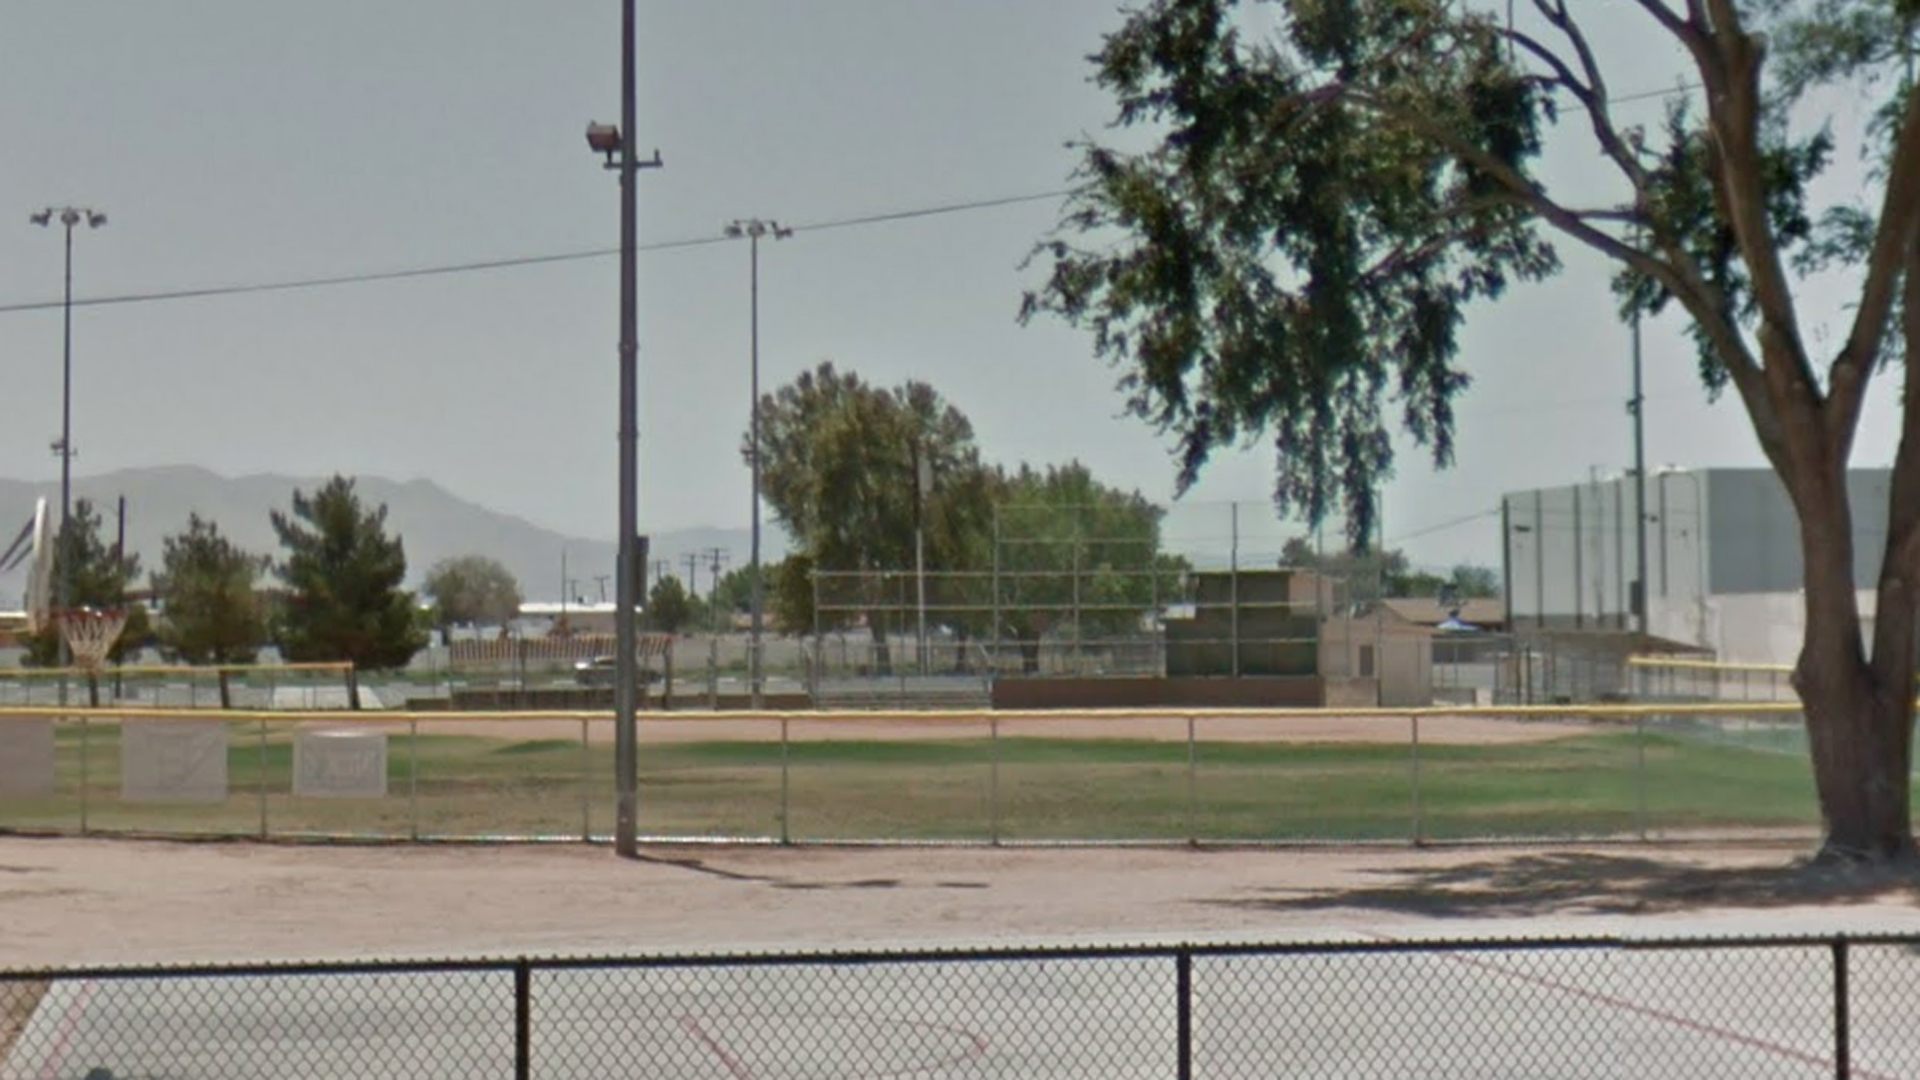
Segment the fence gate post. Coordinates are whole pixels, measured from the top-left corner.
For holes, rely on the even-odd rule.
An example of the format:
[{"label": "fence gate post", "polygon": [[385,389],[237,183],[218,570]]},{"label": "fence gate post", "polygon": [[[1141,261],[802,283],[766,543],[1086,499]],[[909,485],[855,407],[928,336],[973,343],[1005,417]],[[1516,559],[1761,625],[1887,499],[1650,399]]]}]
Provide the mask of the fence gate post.
[{"label": "fence gate post", "polygon": [[1835,1077],[1844,1080],[1851,1077],[1850,1052],[1849,958],[1848,945],[1846,938],[1836,938],[1831,945],[1833,960],[1834,1027],[1834,1053]]},{"label": "fence gate post", "polygon": [[1191,1080],[1193,1073],[1192,1032],[1192,954],[1184,949],[1176,954],[1176,1006],[1177,1028],[1176,1032],[1177,1076],[1180,1080]]}]

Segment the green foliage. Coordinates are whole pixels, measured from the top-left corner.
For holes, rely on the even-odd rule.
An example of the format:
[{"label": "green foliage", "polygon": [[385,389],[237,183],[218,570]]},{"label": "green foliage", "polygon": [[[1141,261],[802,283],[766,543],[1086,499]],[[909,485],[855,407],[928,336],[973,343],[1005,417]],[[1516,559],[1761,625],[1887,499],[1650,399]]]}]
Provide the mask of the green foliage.
[{"label": "green foliage", "polygon": [[684,585],[677,576],[663,576],[657,580],[647,595],[643,624],[651,631],[674,634],[689,628],[695,620],[695,606]]},{"label": "green foliage", "polygon": [[790,633],[807,634],[818,630],[824,632],[842,630],[846,624],[842,613],[834,612],[825,617],[817,612],[813,560],[805,554],[796,552],[769,568],[767,604],[775,624]]},{"label": "green foliage", "polygon": [[442,559],[430,569],[423,583],[423,593],[433,599],[437,624],[444,629],[457,624],[501,626],[518,614],[523,598],[519,584],[511,572],[497,560],[486,556],[470,554]]},{"label": "green foliage", "polygon": [[253,662],[267,630],[263,605],[254,587],[271,560],[245,552],[220,533],[216,524],[191,514],[186,532],[165,538],[162,570],[154,576],[154,589],[165,610],[158,636],[165,651],[191,664],[240,664]]},{"label": "green foliage", "polygon": [[385,534],[386,507],[363,512],[351,480],[337,476],[310,497],[296,489],[290,514],[274,511],[270,517],[286,557],[274,570],[288,591],[276,631],[282,654],[294,661],[351,661],[359,670],[403,667],[427,641],[416,622],[412,595],[400,587],[406,570],[403,542]]},{"label": "green foliage", "polygon": [[[152,640],[150,621],[143,605],[127,603],[128,589],[141,573],[138,554],[123,554],[116,545],[108,546],[102,538],[102,517],[89,499],[75,499],[68,519],[55,538],[53,571],[55,583],[66,580],[68,589],[64,605],[69,608],[128,608],[127,624],[108,655],[108,661],[117,663]],[[57,628],[48,628],[27,638],[24,662],[31,666],[52,666],[58,663],[61,636]],[[53,603],[61,603],[56,583]]]},{"label": "green foliage", "polygon": [[1140,5],[1094,57],[1096,81],[1118,99],[1118,127],[1152,131],[1159,143],[1137,154],[1083,142],[1080,185],[1055,235],[1033,254],[1051,268],[1046,284],[1024,300],[1023,319],[1047,311],[1092,331],[1096,353],[1119,367],[1132,411],[1178,437],[1181,488],[1192,484],[1211,453],[1267,431],[1275,449],[1277,506],[1319,522],[1337,501],[1344,506],[1355,542],[1373,531],[1375,491],[1393,462],[1383,398],[1397,397],[1404,426],[1444,464],[1451,458],[1455,399],[1468,382],[1455,362],[1463,308],[1556,269],[1553,251],[1534,234],[1530,210],[1500,193],[1497,177],[1525,171],[1538,153],[1546,104],[1536,85],[1512,68],[1486,17],[1434,0],[1294,0],[1278,41],[1249,44],[1236,28],[1234,0],[1156,0]]},{"label": "green foliage", "polygon": [[[759,401],[763,493],[776,517],[818,568],[836,570],[895,568],[913,565],[916,524],[924,525],[928,567],[954,566],[969,543],[977,543],[988,514],[985,481],[968,419],[926,384],[913,381],[888,391],[825,363]],[[933,487],[918,500],[918,463],[923,456],[930,466]],[[743,441],[743,454],[750,462],[751,446]]]},{"label": "green foliage", "polygon": [[1377,591],[1384,596],[1459,600],[1498,597],[1502,588],[1495,569],[1462,563],[1444,576],[1413,568],[1402,549],[1354,551],[1344,545],[1333,551],[1322,551],[1306,538],[1296,537],[1284,542],[1281,558],[1283,566],[1313,570],[1348,583],[1356,596],[1372,595]]},{"label": "green foliage", "polygon": [[1175,599],[1186,563],[1160,552],[1161,510],[1136,492],[1123,492],[1100,483],[1078,462],[1038,471],[1023,465],[1016,473],[996,477],[997,519],[994,532],[999,596],[993,600],[1002,620],[998,635],[1021,641],[1029,670],[1036,664],[1038,644],[1047,635],[1070,630],[1091,638],[1135,631],[1156,606]]}]

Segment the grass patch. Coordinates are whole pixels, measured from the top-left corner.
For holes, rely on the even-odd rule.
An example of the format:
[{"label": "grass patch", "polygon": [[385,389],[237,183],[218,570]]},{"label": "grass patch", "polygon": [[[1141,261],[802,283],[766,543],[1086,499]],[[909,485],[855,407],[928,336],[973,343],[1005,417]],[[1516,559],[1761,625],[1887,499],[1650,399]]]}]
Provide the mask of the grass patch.
[{"label": "grass patch", "polygon": [[[648,745],[641,755],[641,826],[645,833],[811,839],[1199,840],[1204,841],[1411,839],[1416,829],[1425,838],[1552,838],[1725,829],[1810,828],[1818,819],[1805,758],[1674,735],[1617,731],[1547,742],[1476,746],[1422,744],[1417,759],[1405,744],[1177,742],[1035,738],[793,742],[784,754],[776,742],[726,741]],[[129,804],[119,801],[119,725],[61,725],[56,740],[58,791],[52,798],[0,801],[0,828],[78,829],[83,789],[90,829],[254,835],[264,815],[270,833],[319,832],[382,836],[577,835],[612,830],[613,748],[561,738],[510,741],[476,736],[396,735],[388,741],[388,797],[381,799],[293,798],[293,733],[244,723],[229,726],[228,800],[214,805]]]}]

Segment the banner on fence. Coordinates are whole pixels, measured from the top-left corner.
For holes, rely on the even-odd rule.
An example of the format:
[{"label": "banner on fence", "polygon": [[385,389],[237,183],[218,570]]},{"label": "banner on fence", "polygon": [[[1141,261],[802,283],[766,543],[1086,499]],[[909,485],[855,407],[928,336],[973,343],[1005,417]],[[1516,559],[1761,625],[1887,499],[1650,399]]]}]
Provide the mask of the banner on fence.
[{"label": "banner on fence", "polygon": [[227,730],[224,721],[171,720],[122,724],[121,741],[122,797],[127,802],[222,803],[228,798]]},{"label": "banner on fence", "polygon": [[0,798],[37,798],[53,795],[55,790],[55,758],[54,721],[47,719],[0,723]]},{"label": "banner on fence", "polygon": [[293,794],[298,797],[325,798],[383,798],[387,795],[388,739],[386,733],[377,731],[322,729],[299,732],[295,739]]}]

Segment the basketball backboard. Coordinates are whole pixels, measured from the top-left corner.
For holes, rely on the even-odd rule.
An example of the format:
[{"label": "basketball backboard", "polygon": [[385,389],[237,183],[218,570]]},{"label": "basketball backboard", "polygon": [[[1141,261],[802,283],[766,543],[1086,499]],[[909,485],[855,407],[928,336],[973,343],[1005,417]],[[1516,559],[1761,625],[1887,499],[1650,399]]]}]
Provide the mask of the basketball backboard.
[{"label": "basketball backboard", "polygon": [[51,626],[51,611],[55,545],[52,521],[45,498],[36,500],[28,557],[28,575],[27,590],[24,602],[29,633],[38,633]]}]

